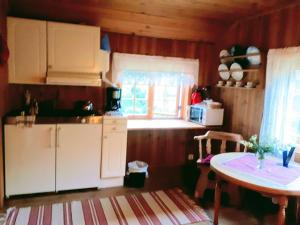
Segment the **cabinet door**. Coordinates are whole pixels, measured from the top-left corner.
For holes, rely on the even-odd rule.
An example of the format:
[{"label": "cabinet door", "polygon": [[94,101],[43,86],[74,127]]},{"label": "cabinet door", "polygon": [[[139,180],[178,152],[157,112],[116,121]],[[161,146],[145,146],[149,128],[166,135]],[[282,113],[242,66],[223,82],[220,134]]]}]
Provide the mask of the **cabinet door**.
[{"label": "cabinet door", "polygon": [[56,191],[76,189],[98,187],[100,176],[99,177],[100,170],[101,148],[102,126],[101,124],[57,124],[57,146],[56,179]]},{"label": "cabinet door", "polygon": [[103,138],[102,152],[101,173],[101,178],[118,177],[125,176],[126,158],[127,136],[127,132],[111,132],[109,133],[104,133]]},{"label": "cabinet door", "polygon": [[10,52],[10,56],[8,61],[9,77],[9,83],[39,84],[44,84],[46,77],[46,21],[33,20],[8,17],[7,20],[7,25],[8,45]]},{"label": "cabinet door", "polygon": [[62,23],[48,22],[47,26],[48,32],[48,71],[59,72],[89,73],[100,73],[100,65],[99,61],[100,55],[99,51],[100,49],[100,28],[98,27],[80,25],[66,24]]},{"label": "cabinet door", "polygon": [[55,191],[55,125],[34,125],[30,128],[22,128],[15,125],[5,125],[5,176],[6,196],[24,194]]}]

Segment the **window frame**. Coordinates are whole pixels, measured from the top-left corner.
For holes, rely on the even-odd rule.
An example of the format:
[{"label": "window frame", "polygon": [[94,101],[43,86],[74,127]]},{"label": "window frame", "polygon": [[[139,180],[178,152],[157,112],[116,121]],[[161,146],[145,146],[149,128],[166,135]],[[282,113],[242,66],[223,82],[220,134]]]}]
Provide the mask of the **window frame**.
[{"label": "window frame", "polygon": [[[176,104],[177,105],[176,110],[176,116],[164,117],[160,118],[154,117],[154,97],[155,85],[149,85],[148,88],[148,93],[147,106],[148,110],[146,115],[138,115],[130,114],[126,116],[130,119],[164,119],[182,119],[185,117],[185,113],[189,102],[190,100],[191,88],[189,87],[177,87],[177,91]],[[123,88],[123,84],[119,84],[120,87]],[[135,100],[135,95],[134,98]]]}]

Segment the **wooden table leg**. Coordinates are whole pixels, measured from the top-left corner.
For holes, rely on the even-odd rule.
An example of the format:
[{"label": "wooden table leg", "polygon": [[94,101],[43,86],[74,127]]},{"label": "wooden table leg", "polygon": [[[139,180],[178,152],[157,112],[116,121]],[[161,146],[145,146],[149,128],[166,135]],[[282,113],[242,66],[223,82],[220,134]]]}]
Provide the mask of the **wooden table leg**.
[{"label": "wooden table leg", "polygon": [[221,202],[221,182],[219,178],[217,178],[215,189],[214,206],[214,225],[218,225],[218,218],[219,210]]},{"label": "wooden table leg", "polygon": [[288,204],[288,198],[285,196],[280,196],[282,197],[278,197],[278,202],[279,206],[278,217],[277,225],[284,225],[285,223],[285,214],[286,214],[285,210]]}]

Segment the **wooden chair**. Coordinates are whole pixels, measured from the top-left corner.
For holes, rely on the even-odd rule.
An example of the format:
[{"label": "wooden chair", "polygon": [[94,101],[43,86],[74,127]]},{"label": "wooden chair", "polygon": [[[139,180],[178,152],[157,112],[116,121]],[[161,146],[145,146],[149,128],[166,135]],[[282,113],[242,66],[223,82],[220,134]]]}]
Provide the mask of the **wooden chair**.
[{"label": "wooden chair", "polygon": [[[197,162],[200,168],[201,172],[197,182],[194,194],[195,198],[203,198],[204,192],[208,188],[210,183],[211,188],[214,189],[215,181],[210,181],[208,178],[209,173],[213,173],[210,168],[209,163],[203,163],[203,157],[210,154],[217,154],[231,151],[228,149],[229,143],[226,142],[233,142],[235,145],[234,151],[239,152],[241,149],[240,142],[245,139],[239,134],[224,132],[212,131],[208,131],[205,135],[195,136],[194,139],[199,141],[199,158]],[[239,201],[236,196],[230,194],[232,190],[228,193],[230,196],[230,200]],[[206,148],[203,148],[203,143],[206,139]],[[216,142],[222,142],[213,144],[212,140],[216,140]],[[244,148],[244,152],[246,152],[246,148]],[[219,145],[214,144],[220,144]],[[219,147],[219,149],[216,148]]]}]

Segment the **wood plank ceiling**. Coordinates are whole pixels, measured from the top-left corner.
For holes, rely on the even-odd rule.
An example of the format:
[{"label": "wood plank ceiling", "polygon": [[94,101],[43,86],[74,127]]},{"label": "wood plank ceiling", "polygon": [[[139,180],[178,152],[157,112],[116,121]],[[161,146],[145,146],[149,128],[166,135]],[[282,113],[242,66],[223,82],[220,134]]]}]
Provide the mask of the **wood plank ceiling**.
[{"label": "wood plank ceiling", "polygon": [[52,20],[59,20],[69,22],[81,22],[101,26],[103,30],[112,32],[132,34],[162,38],[214,42],[226,30],[228,26],[237,20],[262,13],[279,7],[283,7],[289,4],[294,4],[298,0],[270,0],[266,1],[258,0],[59,0],[10,0],[10,15],[22,16]]}]

